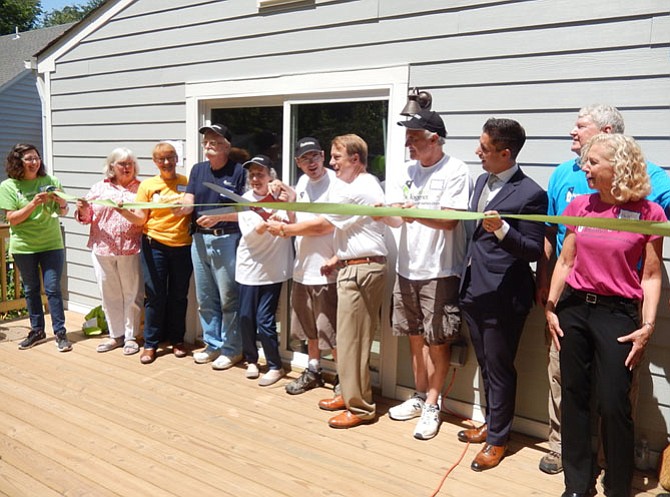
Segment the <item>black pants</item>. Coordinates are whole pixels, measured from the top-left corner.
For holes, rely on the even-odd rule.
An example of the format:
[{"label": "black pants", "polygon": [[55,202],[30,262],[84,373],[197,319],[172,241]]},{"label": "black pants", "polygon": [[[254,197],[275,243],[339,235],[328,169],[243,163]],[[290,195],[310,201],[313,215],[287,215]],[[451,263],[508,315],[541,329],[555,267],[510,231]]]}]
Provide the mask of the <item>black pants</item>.
[{"label": "black pants", "polygon": [[[557,313],[564,335],[561,340],[560,361],[562,384],[561,416],[562,454],[566,491],[586,494],[594,482],[595,455],[591,443],[591,392],[595,392],[597,408],[601,418],[601,434],[607,467],[604,483],[610,497],[630,497],[633,472],[634,442],[634,429],[629,396],[632,380],[632,372],[623,364],[633,345],[617,342],[618,337],[627,335],[639,327],[639,306],[636,302],[625,300],[591,304],[568,289],[557,307]],[[592,379],[595,383],[593,391],[591,385]]]}]

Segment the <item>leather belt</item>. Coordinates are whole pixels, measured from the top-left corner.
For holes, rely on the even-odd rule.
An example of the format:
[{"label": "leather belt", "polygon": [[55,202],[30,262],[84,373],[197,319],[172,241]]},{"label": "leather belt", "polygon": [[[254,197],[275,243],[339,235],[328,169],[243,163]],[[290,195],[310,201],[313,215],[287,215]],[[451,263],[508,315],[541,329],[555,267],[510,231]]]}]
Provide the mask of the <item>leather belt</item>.
[{"label": "leather belt", "polygon": [[213,229],[198,227],[195,228],[195,233],[207,234],[216,236],[220,236],[230,234],[239,234],[240,232],[238,228],[215,228]]},{"label": "leather belt", "polygon": [[369,257],[356,258],[348,259],[340,261],[341,266],[344,267],[352,265],[375,263],[384,264],[387,260],[385,256],[367,256]]},{"label": "leather belt", "polygon": [[619,305],[632,305],[636,306],[639,305],[639,301],[635,299],[631,299],[618,296],[606,296],[574,289],[570,287],[568,291],[572,295],[589,304],[594,305],[603,305],[611,307],[615,307]]}]

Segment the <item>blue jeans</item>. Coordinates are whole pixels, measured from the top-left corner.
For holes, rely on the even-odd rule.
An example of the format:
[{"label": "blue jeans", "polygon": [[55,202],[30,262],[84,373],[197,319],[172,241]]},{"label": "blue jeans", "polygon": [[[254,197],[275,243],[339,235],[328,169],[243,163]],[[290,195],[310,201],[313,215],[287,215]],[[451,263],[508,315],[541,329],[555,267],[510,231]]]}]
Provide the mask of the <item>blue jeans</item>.
[{"label": "blue jeans", "polygon": [[166,339],[173,345],[183,342],[186,329],[185,325],[190,279],[193,268],[191,261],[190,246],[171,247],[160,243],[143,235],[141,257],[145,286],[145,318],[144,329],[145,349],[156,349],[160,341]]},{"label": "blue jeans", "polygon": [[270,369],[282,369],[282,364],[279,351],[275,317],[281,291],[282,283],[255,286],[240,284],[240,328],[242,337],[244,357],[248,363],[257,363],[259,354],[256,345],[257,337],[260,341],[268,364]]},{"label": "blue jeans", "polygon": [[45,330],[45,320],[40,291],[40,268],[42,273],[43,282],[52,321],[53,330],[55,334],[66,334],[64,309],[61,288],[61,280],[64,264],[64,249],[58,249],[49,251],[27,254],[12,254],[20,272],[32,330]]},{"label": "blue jeans", "polygon": [[194,233],[191,250],[194,272],[200,322],[203,330],[203,339],[208,349],[219,350],[224,356],[233,357],[239,355],[242,349],[238,318],[239,307],[238,300],[238,286],[235,280],[236,251],[241,234],[227,234],[219,236],[199,233]]}]

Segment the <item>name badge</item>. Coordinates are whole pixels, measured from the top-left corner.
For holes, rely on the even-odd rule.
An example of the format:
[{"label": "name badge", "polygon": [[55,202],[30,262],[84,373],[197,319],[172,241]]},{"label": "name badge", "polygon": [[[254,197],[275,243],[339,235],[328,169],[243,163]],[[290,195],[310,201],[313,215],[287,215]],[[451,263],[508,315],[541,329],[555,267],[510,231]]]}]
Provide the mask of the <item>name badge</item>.
[{"label": "name badge", "polygon": [[186,192],[187,186],[188,185],[183,185],[179,184],[181,185],[177,185],[177,191],[181,193],[182,193]]},{"label": "name badge", "polygon": [[441,179],[434,179],[430,181],[429,189],[432,190],[444,190],[445,188],[445,181]]},{"label": "name badge", "polygon": [[640,216],[641,216],[639,212],[627,210],[622,209],[619,214],[618,218],[620,219],[629,220],[640,220]]}]

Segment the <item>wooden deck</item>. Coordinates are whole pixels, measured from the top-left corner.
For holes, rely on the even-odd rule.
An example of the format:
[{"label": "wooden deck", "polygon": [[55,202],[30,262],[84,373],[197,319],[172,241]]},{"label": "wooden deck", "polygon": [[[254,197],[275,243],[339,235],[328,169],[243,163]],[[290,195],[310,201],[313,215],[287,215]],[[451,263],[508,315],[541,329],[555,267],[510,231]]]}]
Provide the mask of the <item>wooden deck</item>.
[{"label": "wooden deck", "polygon": [[[412,438],[413,422],[394,422],[385,414],[394,401],[378,398],[380,417],[376,423],[345,431],[332,430],[325,424],[330,414],[315,407],[318,400],[332,393],[322,388],[293,398],[284,393],[285,380],[265,389],[244,378],[243,367],[215,373],[208,365],[195,365],[191,358],[179,360],[168,354],[149,366],[139,364],[139,355],[124,357],[119,349],[102,355],[95,352],[99,337],[85,338],[81,332],[69,332],[75,351],[64,354],[57,352],[53,339],[28,351],[19,351],[16,344],[27,332],[26,321],[0,323],[0,449],[0,494],[10,496],[211,496],[430,496],[438,489],[446,473],[455,465],[436,496],[561,496],[563,475],[547,476],[537,469],[538,460],[547,449],[546,443],[514,433],[510,453],[499,468],[476,474],[468,467],[478,448],[457,442],[456,435],[462,424],[447,416],[436,439],[421,442]],[[636,475],[637,496],[649,496],[663,493],[652,473]],[[68,330],[80,329],[82,316],[68,312]]]}]

